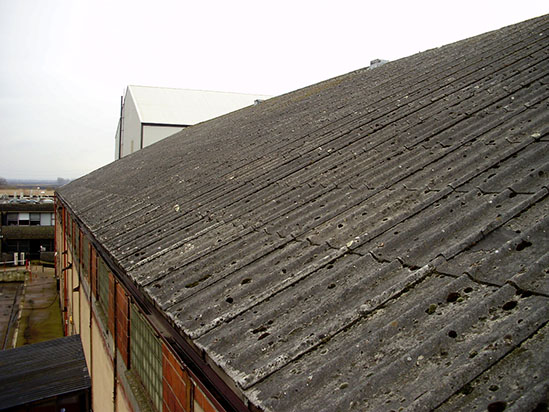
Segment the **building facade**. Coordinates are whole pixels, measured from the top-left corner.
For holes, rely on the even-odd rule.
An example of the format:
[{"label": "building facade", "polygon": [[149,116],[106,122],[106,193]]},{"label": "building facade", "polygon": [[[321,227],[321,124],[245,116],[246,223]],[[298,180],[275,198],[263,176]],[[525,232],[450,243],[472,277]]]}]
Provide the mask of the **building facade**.
[{"label": "building facade", "polygon": [[24,260],[41,260],[53,263],[54,243],[54,231],[55,219],[53,199],[45,199],[37,200],[26,198],[15,198],[0,204],[0,253],[1,261],[13,261],[15,253],[20,264],[24,264]]},{"label": "building facade", "polygon": [[121,104],[121,113],[115,137],[115,159],[118,159],[159,141],[187,127],[254,104],[254,102],[261,101],[269,98],[271,96],[237,93],[195,90],[141,86],[129,85]]},{"label": "building facade", "polygon": [[[102,251],[81,226],[68,208],[58,203],[56,210],[56,264],[60,282],[60,298],[66,335],[80,334],[93,388],[92,409],[96,411],[134,412],[138,411],[187,412],[219,412],[232,409],[223,407],[230,403],[218,393],[216,398],[207,387],[213,387],[207,376],[195,375],[187,363],[197,363],[194,359],[184,360],[187,355],[180,345],[158,322],[152,321],[151,304],[134,293],[134,286],[117,276]],[[230,390],[224,386],[225,393]]]}]

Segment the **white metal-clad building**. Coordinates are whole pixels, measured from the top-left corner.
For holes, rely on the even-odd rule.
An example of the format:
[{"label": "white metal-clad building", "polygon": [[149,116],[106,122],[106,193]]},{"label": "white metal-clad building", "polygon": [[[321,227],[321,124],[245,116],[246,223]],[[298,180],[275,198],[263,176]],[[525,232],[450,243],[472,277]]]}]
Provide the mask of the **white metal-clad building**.
[{"label": "white metal-clad building", "polygon": [[193,125],[251,105],[257,100],[265,100],[271,96],[236,93],[169,88],[129,85],[126,91],[121,110],[121,115],[116,133],[115,158],[118,159],[123,157],[158,141],[181,130],[185,127]]}]

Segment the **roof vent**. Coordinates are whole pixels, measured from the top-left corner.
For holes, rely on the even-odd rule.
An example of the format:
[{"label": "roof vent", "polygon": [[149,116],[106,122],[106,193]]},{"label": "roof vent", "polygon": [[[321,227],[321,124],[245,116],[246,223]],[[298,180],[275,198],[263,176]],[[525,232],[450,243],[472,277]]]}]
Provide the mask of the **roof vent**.
[{"label": "roof vent", "polygon": [[368,69],[373,69],[381,66],[389,62],[389,60],[377,59],[375,59],[370,62],[370,67],[369,65]]}]

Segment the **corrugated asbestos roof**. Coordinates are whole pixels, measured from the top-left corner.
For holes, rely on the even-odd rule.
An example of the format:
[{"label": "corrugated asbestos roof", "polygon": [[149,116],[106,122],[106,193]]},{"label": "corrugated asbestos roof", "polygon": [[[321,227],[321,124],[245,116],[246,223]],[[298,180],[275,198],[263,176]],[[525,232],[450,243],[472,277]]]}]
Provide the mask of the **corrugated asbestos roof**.
[{"label": "corrugated asbestos roof", "polygon": [[7,350],[0,351],[0,406],[1,410],[61,395],[89,389],[91,384],[79,335],[61,338]]},{"label": "corrugated asbestos roof", "polygon": [[252,403],[266,410],[487,410],[513,406],[519,410],[547,405],[549,382],[549,256],[548,252],[549,94],[549,16],[542,17],[370,69],[363,69],[294,92],[189,129],[94,172],[58,190],[61,197],[131,277],[177,327],[225,371]]}]

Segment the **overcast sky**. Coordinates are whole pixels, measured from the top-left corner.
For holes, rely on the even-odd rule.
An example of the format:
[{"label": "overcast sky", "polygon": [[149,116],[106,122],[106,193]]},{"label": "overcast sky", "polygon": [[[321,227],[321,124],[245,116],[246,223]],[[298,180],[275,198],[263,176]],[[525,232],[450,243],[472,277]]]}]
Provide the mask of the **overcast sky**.
[{"label": "overcast sky", "polygon": [[549,2],[536,0],[417,1],[299,1],[220,1],[18,0],[0,0],[0,177],[13,178],[50,179],[79,177],[114,160],[114,140],[120,107],[120,97],[129,84],[277,95],[367,66],[375,58],[393,60],[548,13]]}]

